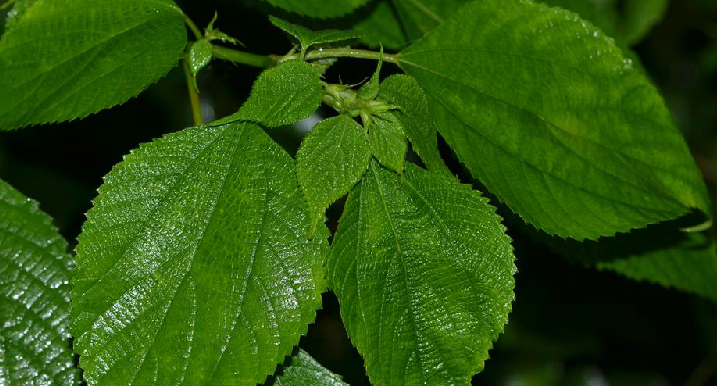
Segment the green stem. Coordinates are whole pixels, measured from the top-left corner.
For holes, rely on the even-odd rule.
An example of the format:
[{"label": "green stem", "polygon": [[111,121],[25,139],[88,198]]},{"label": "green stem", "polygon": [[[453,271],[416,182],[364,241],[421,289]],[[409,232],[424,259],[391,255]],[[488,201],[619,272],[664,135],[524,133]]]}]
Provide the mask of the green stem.
[{"label": "green stem", "polygon": [[204,37],[202,33],[193,21],[185,14],[184,13],[184,17],[185,23],[189,28],[195,36],[196,40],[200,40]]},{"label": "green stem", "polygon": [[273,56],[265,56],[241,51],[219,46],[213,46],[213,55],[218,58],[239,64],[243,64],[255,67],[264,68],[268,68],[274,66],[277,62],[277,58]]},{"label": "green stem", "polygon": [[187,62],[186,57],[183,61],[183,66],[185,74],[189,95],[190,103],[192,111],[194,123],[196,125],[202,125],[204,122],[201,110],[201,106],[197,92],[194,86],[194,81]]},{"label": "green stem", "polygon": [[17,0],[10,0],[0,6],[0,10],[3,10],[11,6]]}]

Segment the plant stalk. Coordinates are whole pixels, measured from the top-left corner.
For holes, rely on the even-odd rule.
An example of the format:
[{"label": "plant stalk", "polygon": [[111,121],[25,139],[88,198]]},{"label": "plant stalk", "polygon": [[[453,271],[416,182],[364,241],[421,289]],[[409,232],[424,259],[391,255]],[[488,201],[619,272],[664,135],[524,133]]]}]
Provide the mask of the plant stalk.
[{"label": "plant stalk", "polygon": [[184,17],[185,23],[189,28],[192,32],[196,39],[196,40],[200,40],[204,37],[202,33],[193,21],[185,14],[184,13]]},{"label": "plant stalk", "polygon": [[[250,53],[220,46],[213,46],[213,53],[215,57],[235,63],[248,65],[253,67],[268,68],[289,60],[296,60],[301,58],[299,53],[282,56],[271,55],[267,56]],[[378,60],[381,54],[375,51],[347,48],[339,48],[335,49],[319,49],[310,51],[305,54],[305,60],[309,61],[314,60],[330,58],[352,58],[374,60]],[[398,56],[394,54],[387,54],[383,53],[383,60],[390,63],[399,64]]]},{"label": "plant stalk", "polygon": [[183,61],[183,66],[188,90],[190,103],[194,122],[195,125],[201,125],[205,123],[202,116],[201,106],[198,95],[196,88],[195,90],[194,82],[186,57]]},{"label": "plant stalk", "polygon": [[268,68],[277,64],[277,58],[273,56],[267,56],[255,54],[219,46],[213,46],[213,55],[217,58],[229,61],[234,63],[248,65],[253,67]]}]

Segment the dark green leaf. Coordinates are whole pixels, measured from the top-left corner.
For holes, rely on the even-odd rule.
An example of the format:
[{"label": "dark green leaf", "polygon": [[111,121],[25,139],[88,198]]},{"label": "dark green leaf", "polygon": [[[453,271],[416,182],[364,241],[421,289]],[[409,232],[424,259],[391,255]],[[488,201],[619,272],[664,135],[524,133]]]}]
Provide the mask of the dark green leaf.
[{"label": "dark green leaf", "polygon": [[301,349],[297,349],[295,353],[287,360],[278,372],[265,386],[349,386],[343,382],[339,376],[331,372],[322,366],[307,353]]},{"label": "dark green leaf", "polygon": [[595,26],[599,28],[609,36],[616,38],[619,37],[617,31],[617,15],[614,11],[614,9],[608,2],[602,1],[597,2],[590,0],[541,0],[539,1],[551,6],[560,7],[578,14],[581,18],[590,22]]},{"label": "dark green leaf", "polygon": [[72,294],[72,330],[86,381],[91,385],[178,385],[255,385],[264,381],[298,342],[319,307],[324,286],[324,266],[327,232],[324,227],[311,243],[305,238],[311,224],[298,186],[291,157],[254,124],[242,123],[213,127],[193,127],[142,146],[114,168],[106,178],[80,235]]},{"label": "dark green leaf", "polygon": [[215,123],[220,124],[242,120],[256,122],[269,127],[276,127],[294,123],[311,115],[320,106],[323,95],[323,89],[320,82],[319,73],[313,69],[311,65],[305,62],[296,60],[290,60],[263,72],[253,85],[251,95],[238,112]]},{"label": "dark green leaf", "polygon": [[370,0],[332,0],[330,3],[325,0],[264,0],[273,5],[288,11],[315,18],[329,18],[338,17],[350,13],[368,2]]},{"label": "dark green leaf", "polygon": [[366,44],[373,48],[377,48],[381,45],[389,49],[396,50],[404,47],[407,42],[398,20],[388,0],[376,1],[374,7],[368,15],[353,26],[354,29],[365,32],[366,36],[362,39]]},{"label": "dark green leaf", "polygon": [[404,162],[407,151],[407,145],[406,136],[400,122],[392,112],[386,112],[379,115],[371,117],[368,137],[371,148],[373,154],[381,164],[399,173],[403,173],[404,167]]},{"label": "dark green leaf", "polygon": [[423,170],[409,163],[402,177],[373,163],[366,175],[350,194],[335,237],[328,266],[330,286],[339,299],[342,318],[352,341],[364,358],[368,375],[373,385],[470,385],[471,376],[482,369],[492,343],[502,331],[511,307],[514,283],[513,251],[500,219],[485,198],[453,178]]},{"label": "dark green leaf", "polygon": [[367,141],[364,128],[346,115],[326,119],[317,124],[307,136],[298,151],[296,159],[298,180],[309,206],[309,212],[312,222],[311,234],[318,223],[325,219],[325,212],[328,206],[347,193],[358,182],[365,172],[371,157],[371,149]]},{"label": "dark green leaf", "polygon": [[656,24],[660,21],[667,10],[669,4],[669,0],[626,0],[624,19],[624,29],[623,33],[628,44],[633,45],[640,42],[652,28]]},{"label": "dark green leaf", "polygon": [[293,36],[300,42],[302,52],[306,52],[312,45],[331,43],[355,39],[359,39],[363,37],[363,33],[357,32],[334,30],[330,30],[314,31],[302,26],[290,23],[276,17],[270,16],[269,18],[272,24]]},{"label": "dark green leaf", "polygon": [[470,0],[393,0],[395,6],[400,20],[405,29],[410,42],[416,41],[433,29],[444,22],[448,18],[458,11],[462,6],[470,2]]},{"label": "dark green leaf", "polygon": [[430,170],[448,171],[438,151],[437,130],[434,122],[429,112],[428,101],[423,90],[412,77],[400,74],[389,77],[381,84],[380,97],[400,108],[392,112],[399,120],[408,138],[411,142],[413,150],[418,154]]},{"label": "dark green leaf", "polygon": [[443,136],[472,173],[513,210],[529,223],[552,234],[580,239],[609,235],[684,215],[694,208],[709,213],[704,183],[678,129],[654,86],[622,54],[612,40],[573,13],[526,1],[510,0],[483,0],[472,3],[453,18],[399,55],[402,67],[416,78],[428,95],[432,113]]},{"label": "dark green leaf", "polygon": [[182,11],[170,0],[128,0],[120,2],[109,0],[57,0],[36,2],[0,39],[0,106],[0,129],[7,130],[29,125],[49,123],[80,118],[124,102],[136,95],[166,74],[180,59],[186,43],[186,33]]},{"label": "dark green leaf", "polygon": [[67,253],[67,244],[51,223],[51,219],[38,208],[38,204],[19,193],[5,182],[0,181],[0,281],[0,384],[9,386],[32,385],[45,385],[68,386],[77,384],[78,373],[73,364],[74,360],[70,345],[70,333],[68,329],[70,257]]}]

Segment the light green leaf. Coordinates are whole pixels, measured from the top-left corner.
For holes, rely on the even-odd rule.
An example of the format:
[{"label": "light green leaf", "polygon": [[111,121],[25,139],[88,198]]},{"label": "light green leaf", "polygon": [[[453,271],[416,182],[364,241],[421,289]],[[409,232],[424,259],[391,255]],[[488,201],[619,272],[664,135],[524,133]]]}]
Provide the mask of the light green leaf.
[{"label": "light green leaf", "polygon": [[305,53],[311,46],[321,44],[331,43],[355,39],[359,39],[363,37],[363,33],[358,32],[335,30],[330,30],[314,31],[302,26],[290,23],[286,21],[270,15],[269,19],[272,24],[293,36],[300,42],[302,53]]},{"label": "light green leaf", "polygon": [[437,139],[437,130],[432,117],[430,116],[427,97],[418,83],[410,76],[399,74],[386,79],[381,83],[380,97],[400,108],[392,112],[398,119],[412,145],[413,150],[419,155],[429,170],[449,172],[439,153]]},{"label": "light green leaf", "polygon": [[264,381],[292,349],[315,316],[324,286],[324,267],[327,231],[324,227],[311,243],[306,238],[310,223],[298,186],[292,159],[255,124],[241,123],[214,127],[193,127],[144,145],[125,158],[108,174],[80,235],[72,290],[71,325],[84,376],[89,385],[204,385],[255,385]]},{"label": "light green leaf", "polygon": [[0,279],[0,384],[9,386],[22,385],[53,385],[62,386],[77,385],[78,373],[73,364],[74,360],[70,345],[70,333],[68,328],[69,298],[69,281],[71,260],[67,252],[67,244],[52,224],[50,218],[38,208],[38,204],[24,196],[5,182],[0,180]]},{"label": "light green leaf", "polygon": [[365,172],[371,157],[371,149],[367,141],[364,128],[350,118],[344,115],[339,116],[326,119],[317,124],[304,139],[296,157],[298,181],[304,193],[305,198],[309,205],[309,212],[312,224],[311,235],[316,225],[325,220],[325,210],[338,199],[348,193],[355,183],[359,181]]},{"label": "light green leaf", "polygon": [[349,386],[341,380],[341,377],[331,372],[322,366],[307,353],[299,348],[284,364],[275,377],[274,377],[264,386]]},{"label": "light green leaf", "polygon": [[407,151],[407,145],[406,136],[400,122],[391,112],[387,112],[371,117],[369,128],[368,139],[371,146],[372,153],[382,165],[399,173],[403,173],[404,167],[404,162]]},{"label": "light green leaf", "polygon": [[37,0],[0,39],[0,106],[0,129],[7,130],[29,125],[50,123],[80,118],[124,102],[136,95],[163,76],[178,63],[186,43],[186,32],[182,11],[170,0],[128,0],[120,2],[109,0]]},{"label": "light green leaf", "polygon": [[263,72],[253,85],[250,96],[238,112],[213,124],[221,124],[242,120],[256,122],[268,127],[276,127],[294,123],[311,115],[320,106],[323,96],[323,89],[321,85],[319,73],[313,69],[311,65],[305,62],[296,60],[290,60]]},{"label": "light green leaf", "polygon": [[717,302],[717,255],[714,241],[704,234],[682,234],[680,240],[670,246],[611,259],[612,256],[603,256],[604,260],[598,261],[595,265],[598,269],[615,271],[632,279],[650,282],[671,288],[696,294]]},{"label": "light green leaf", "polygon": [[483,0],[471,3],[453,18],[399,55],[401,66],[418,81],[428,95],[432,114],[442,135],[475,177],[526,221],[551,234],[582,239],[609,235],[684,215],[695,207],[708,214],[709,204],[702,178],[660,95],[648,79],[625,58],[612,40],[573,13],[528,1],[510,0]]},{"label": "light green leaf", "polygon": [[315,18],[332,18],[341,16],[350,13],[368,2],[370,0],[334,0],[329,3],[324,0],[264,0],[273,5],[288,11]]},{"label": "light green leaf", "polygon": [[633,45],[640,42],[663,17],[668,8],[669,0],[626,0],[625,6],[624,23],[624,34],[628,44]]},{"label": "light green leaf", "polygon": [[383,0],[374,2],[373,8],[367,16],[351,27],[366,34],[362,40],[370,47],[377,48],[381,45],[389,49],[394,50],[402,48],[406,45],[406,40],[399,21],[388,0]]},{"label": "light green leaf", "polygon": [[383,48],[381,45],[380,50],[379,59],[377,63],[377,67],[368,82],[362,85],[358,91],[358,95],[361,99],[366,100],[372,100],[376,98],[379,94],[380,88],[380,74],[383,62]]},{"label": "light green leaf", "polygon": [[192,44],[188,56],[188,62],[191,73],[194,78],[194,84],[196,89],[196,76],[200,70],[207,66],[211,61],[213,57],[212,50],[212,45],[207,39],[203,39]]},{"label": "light green leaf", "polygon": [[328,266],[330,286],[339,299],[342,318],[353,343],[364,358],[368,375],[373,385],[470,385],[471,376],[482,369],[492,343],[502,331],[507,320],[513,298],[515,265],[512,247],[499,218],[485,198],[453,178],[408,164],[402,177],[373,163],[364,178],[350,193],[333,244]]}]

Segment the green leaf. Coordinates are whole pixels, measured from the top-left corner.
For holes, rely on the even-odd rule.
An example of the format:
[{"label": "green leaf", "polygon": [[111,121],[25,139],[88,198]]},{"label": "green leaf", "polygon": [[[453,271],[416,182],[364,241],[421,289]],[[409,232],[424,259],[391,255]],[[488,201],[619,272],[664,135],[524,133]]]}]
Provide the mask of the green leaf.
[{"label": "green leaf", "polygon": [[243,123],[214,127],[202,126],[187,129],[139,147],[108,174],[80,235],[72,293],[72,333],[88,385],[224,384],[253,386],[264,381],[292,349],[315,316],[324,286],[324,269],[327,229],[309,243],[306,238],[310,224],[296,179],[292,158],[255,124]]},{"label": "green leaf", "polygon": [[418,81],[428,95],[432,114],[442,135],[475,177],[526,221],[551,234],[582,239],[609,235],[684,215],[694,208],[710,212],[704,182],[660,95],[648,79],[625,58],[612,40],[573,13],[526,1],[510,0],[484,0],[471,3],[453,18],[399,55],[401,66]]},{"label": "green leaf", "polygon": [[369,81],[362,85],[358,91],[358,95],[361,99],[366,100],[372,100],[376,98],[379,94],[380,88],[380,74],[383,62],[383,48],[381,45],[380,50],[379,59],[377,63],[377,67]]},{"label": "green leaf", "polygon": [[653,250],[612,259],[606,259],[595,264],[598,269],[615,271],[632,279],[649,282],[703,296],[717,302],[717,256],[715,243],[705,234],[682,234],[681,240],[668,247]]},{"label": "green leaf", "polygon": [[71,336],[68,328],[69,300],[69,281],[71,260],[67,252],[67,244],[52,224],[50,217],[40,210],[37,203],[24,196],[5,182],[0,180],[0,251],[0,385],[49,385],[68,386],[77,384],[78,375],[70,345]]},{"label": "green leaf", "polygon": [[413,42],[421,38],[427,33],[442,23],[449,17],[458,11],[461,7],[470,2],[470,0],[393,0],[394,4],[400,20],[407,34],[409,41]]},{"label": "green leaf", "polygon": [[601,1],[598,2],[590,0],[541,0],[539,1],[551,6],[560,7],[578,14],[583,19],[590,22],[596,27],[600,29],[609,36],[616,38],[621,38],[618,35],[616,26],[618,22],[617,15],[609,2]]},{"label": "green leaf", "polygon": [[295,354],[288,358],[276,376],[266,383],[266,386],[349,386],[341,380],[341,377],[331,372],[322,366],[307,353],[299,348]]},{"label": "green leaf", "polygon": [[196,89],[196,76],[200,70],[207,66],[211,61],[213,57],[212,50],[212,45],[207,39],[203,39],[192,44],[188,56],[188,62],[190,71],[194,78],[194,85]]},{"label": "green leaf", "polygon": [[250,96],[238,112],[213,124],[221,124],[242,120],[256,122],[268,127],[276,127],[294,123],[311,115],[320,106],[323,96],[323,89],[321,85],[319,73],[313,69],[311,65],[305,62],[296,60],[290,60],[263,72],[253,85]]},{"label": "green leaf", "polygon": [[382,165],[399,173],[403,173],[404,167],[404,162],[407,151],[407,145],[406,136],[400,122],[391,112],[387,112],[371,117],[369,128],[368,139],[371,146],[372,153]]},{"label": "green leaf", "polygon": [[323,120],[315,126],[303,141],[297,153],[296,159],[298,180],[308,204],[312,226],[309,235],[313,235],[315,227],[325,219],[325,210],[334,202],[349,192],[352,187],[359,181],[367,169],[371,155],[371,149],[367,141],[364,128],[352,119],[344,115]]},{"label": "green leaf", "polygon": [[314,31],[302,26],[290,23],[286,21],[270,15],[269,19],[272,24],[293,36],[300,42],[302,54],[309,48],[314,45],[338,42],[355,39],[359,39],[363,37],[363,33],[358,32],[335,30],[330,30]]},{"label": "green leaf", "polygon": [[368,15],[352,26],[352,28],[365,33],[362,41],[372,48],[377,48],[381,45],[392,50],[396,50],[404,47],[407,42],[396,15],[393,10],[390,2],[385,0],[374,2],[373,8]]},{"label": "green leaf", "polygon": [[410,76],[399,74],[387,78],[381,83],[380,97],[400,108],[392,112],[398,119],[412,145],[413,150],[419,155],[429,170],[449,172],[439,153],[437,139],[437,130],[432,117],[430,116],[427,97],[418,83]]},{"label": "green leaf", "polygon": [[352,341],[365,360],[367,373],[373,385],[470,385],[471,376],[481,370],[494,340],[498,337],[507,321],[513,296],[515,266],[512,247],[499,218],[486,199],[451,177],[426,171],[409,163],[402,177],[373,163],[366,175],[350,194],[334,240],[328,266],[330,286],[339,299],[342,318]]},{"label": "green leaf", "polygon": [[39,0],[16,0],[12,5],[12,7],[8,13],[5,22],[5,30],[8,30],[14,27],[14,26],[22,17],[32,5]]},{"label": "green leaf", "polygon": [[628,44],[633,45],[640,42],[649,32],[663,17],[668,8],[669,0],[626,0],[625,6],[624,23],[624,32],[625,38]]},{"label": "green leaf", "polygon": [[332,18],[341,16],[350,13],[368,2],[370,0],[336,0],[329,3],[325,0],[264,0],[273,5],[288,11],[315,18]]},{"label": "green leaf", "polygon": [[41,0],[34,3],[0,39],[0,115],[0,129],[7,130],[29,125],[50,123],[80,118],[124,102],[133,97],[166,74],[178,61],[186,44],[186,31],[182,12],[171,0],[128,0],[120,2],[109,0]]}]

